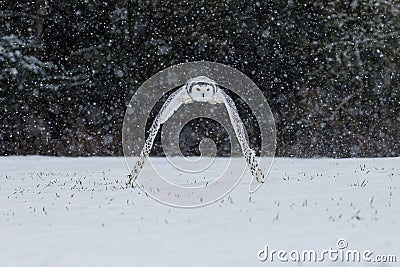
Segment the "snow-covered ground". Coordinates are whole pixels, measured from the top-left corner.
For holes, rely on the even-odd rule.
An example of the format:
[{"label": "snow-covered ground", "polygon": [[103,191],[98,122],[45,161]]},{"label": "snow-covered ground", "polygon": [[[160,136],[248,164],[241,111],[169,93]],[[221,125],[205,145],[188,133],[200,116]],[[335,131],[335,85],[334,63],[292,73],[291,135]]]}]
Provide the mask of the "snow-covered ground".
[{"label": "snow-covered ground", "polygon": [[[314,250],[319,252],[331,247],[337,249],[337,240],[343,237],[348,243],[348,249],[364,251],[369,249],[376,255],[397,255],[397,263],[360,263],[360,266],[397,266],[400,261],[400,158],[368,159],[298,159],[276,158],[266,182],[253,196],[247,193],[250,176],[248,172],[238,186],[222,200],[202,208],[190,209],[172,208],[153,200],[137,188],[124,189],[124,183],[128,172],[123,158],[62,158],[31,156],[27,157],[0,157],[0,266],[58,266],[97,266],[202,266],[309,266],[309,263],[270,261],[261,262],[256,255],[267,246],[271,250]],[[354,263],[333,262],[326,260],[320,266],[354,266]],[[155,158],[154,162],[163,164],[164,158]]]}]

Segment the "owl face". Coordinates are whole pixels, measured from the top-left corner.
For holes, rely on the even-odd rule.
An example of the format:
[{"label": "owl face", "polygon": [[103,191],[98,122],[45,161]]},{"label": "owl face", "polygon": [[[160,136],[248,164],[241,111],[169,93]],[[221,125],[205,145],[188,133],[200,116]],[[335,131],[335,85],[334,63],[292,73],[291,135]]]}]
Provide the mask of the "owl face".
[{"label": "owl face", "polygon": [[217,89],[216,83],[212,80],[204,76],[202,76],[189,80],[186,86],[187,91],[190,96],[194,101],[203,102],[210,102],[214,100],[216,91]]}]

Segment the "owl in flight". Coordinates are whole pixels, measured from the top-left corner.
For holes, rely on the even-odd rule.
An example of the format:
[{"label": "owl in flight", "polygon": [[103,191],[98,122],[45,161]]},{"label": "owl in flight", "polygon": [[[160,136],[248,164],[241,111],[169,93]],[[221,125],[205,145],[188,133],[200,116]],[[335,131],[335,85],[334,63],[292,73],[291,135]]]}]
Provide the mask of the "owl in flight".
[{"label": "owl in flight", "polygon": [[137,177],[142,169],[150,153],[154,141],[161,124],[165,123],[179,108],[183,104],[189,104],[193,102],[204,102],[214,104],[223,103],[227,110],[233,127],[246,161],[248,167],[252,175],[258,183],[263,183],[265,179],[265,176],[255,156],[255,151],[250,148],[244,131],[244,126],[239,116],[238,111],[232,99],[218,86],[216,82],[204,76],[201,76],[188,80],[186,84],[170,95],[163,105],[160,111],[157,115],[149,131],[149,135],[141,152],[138,160],[135,164],[128,178],[127,185],[133,186]]}]

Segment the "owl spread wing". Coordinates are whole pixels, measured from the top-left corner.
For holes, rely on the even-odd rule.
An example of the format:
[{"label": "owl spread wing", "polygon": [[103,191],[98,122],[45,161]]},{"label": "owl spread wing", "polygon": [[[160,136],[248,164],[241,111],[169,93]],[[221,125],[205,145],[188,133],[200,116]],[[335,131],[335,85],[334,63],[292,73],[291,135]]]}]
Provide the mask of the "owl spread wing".
[{"label": "owl spread wing", "polygon": [[135,164],[128,177],[127,185],[133,186],[136,179],[138,175],[142,169],[149,155],[154,142],[156,136],[161,125],[167,121],[179,108],[183,104],[193,102],[187,92],[184,85],[175,92],[170,95],[165,102],[153,122],[149,131],[149,134],[147,138],[143,148],[140,154],[139,158]]},{"label": "owl spread wing", "polygon": [[[163,105],[160,111],[157,115],[149,131],[149,135],[141,152],[138,160],[135,164],[128,177],[127,185],[133,186],[136,179],[143,167],[149,155],[160,126],[168,120],[179,108],[183,104],[189,103],[193,102],[192,98],[188,95],[185,85],[175,92],[171,94]],[[255,155],[255,151],[250,148],[245,133],[244,126],[241,120],[234,102],[223,90],[219,88],[216,93],[215,98],[209,102],[213,104],[220,103],[224,103],[229,115],[230,119],[248,166],[252,175],[258,183],[263,183],[265,179],[265,175],[260,167]]]},{"label": "owl spread wing", "polygon": [[217,92],[217,98],[222,101],[225,105],[227,110],[233,127],[238,140],[247,163],[248,168],[249,168],[252,175],[258,183],[263,183],[265,179],[265,175],[260,167],[255,155],[255,151],[250,148],[245,134],[244,126],[238,112],[233,100],[220,88]]}]

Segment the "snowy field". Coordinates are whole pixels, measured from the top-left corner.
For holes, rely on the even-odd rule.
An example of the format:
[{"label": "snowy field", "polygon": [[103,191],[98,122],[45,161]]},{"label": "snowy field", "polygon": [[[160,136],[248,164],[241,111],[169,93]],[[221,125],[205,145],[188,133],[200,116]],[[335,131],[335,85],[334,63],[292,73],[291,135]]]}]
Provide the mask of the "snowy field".
[{"label": "snowy field", "polygon": [[[192,209],[172,208],[153,200],[137,188],[124,189],[125,178],[128,172],[123,158],[62,158],[31,156],[21,157],[0,157],[0,266],[14,267],[25,266],[89,267],[114,266],[177,266],[316,266],[316,263],[281,262],[277,260],[261,262],[258,258],[257,253],[267,246],[272,250],[314,250],[318,252],[331,248],[337,248],[337,240],[343,238],[348,242],[348,249],[364,251],[371,250],[376,255],[397,255],[397,263],[360,263],[356,266],[398,266],[400,259],[400,158],[368,159],[301,159],[276,158],[266,182],[253,196],[247,193],[250,176],[248,172],[238,186],[223,199],[207,207]],[[356,264],[325,260],[320,266],[355,266]],[[163,164],[165,159],[157,157],[154,161]]]}]

